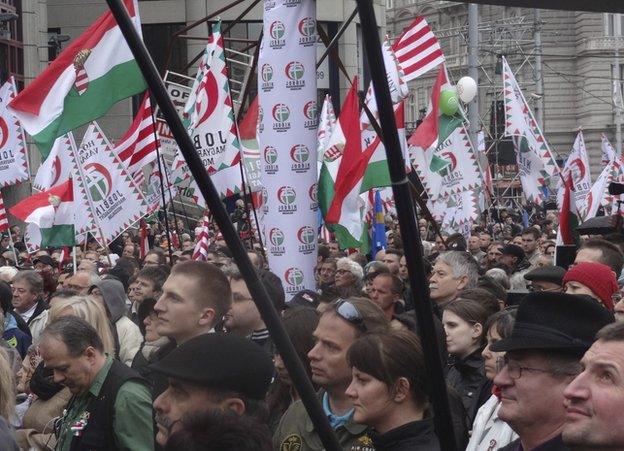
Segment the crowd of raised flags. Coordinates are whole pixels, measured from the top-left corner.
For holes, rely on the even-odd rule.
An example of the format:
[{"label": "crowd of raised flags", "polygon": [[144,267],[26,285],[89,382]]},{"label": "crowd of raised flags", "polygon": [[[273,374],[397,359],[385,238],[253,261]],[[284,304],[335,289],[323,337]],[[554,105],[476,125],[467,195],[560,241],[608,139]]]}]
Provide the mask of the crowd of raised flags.
[{"label": "crowd of raised flags", "polygon": [[[0,143],[0,186],[5,187],[31,179],[24,130],[32,137],[44,160],[31,185],[36,192],[9,211],[28,224],[25,239],[30,251],[42,246],[72,246],[90,233],[102,244],[108,244],[129,227],[141,227],[140,219],[156,212],[175,197],[179,186],[187,189],[200,207],[206,206],[178,149],[170,166],[162,156],[158,160],[159,138],[145,83],[112,15],[108,11],[67,47],[48,68],[18,95],[12,77],[0,89],[0,123],[3,139]],[[443,94],[454,87],[445,68],[443,51],[425,19],[419,16],[393,43],[383,41],[382,50],[407,172],[414,170],[424,188],[430,212],[444,232],[470,234],[471,227],[492,200],[492,178],[486,157],[471,143],[461,105],[457,114],[448,115],[439,107]],[[395,213],[384,146],[376,131],[379,118],[372,85],[368,86],[363,102],[357,95],[359,80],[355,77],[337,118],[330,95],[326,95],[318,115],[316,154],[318,186],[310,189],[310,198],[318,200],[320,212],[317,230],[322,238],[335,238],[342,248],[357,248],[365,252],[384,247],[383,215]],[[181,116],[209,174],[223,199],[249,192],[255,213],[252,226],[265,244],[272,242],[264,225],[267,208],[266,165],[271,163],[272,152],[260,148],[258,139],[264,113],[255,97],[237,125],[230,92],[223,38],[219,21],[213,27]],[[546,139],[532,113],[510,66],[503,56],[503,91],[505,111],[505,135],[513,138],[519,174],[526,202],[540,206],[555,188],[562,215],[561,243],[574,240],[569,226],[596,216],[601,206],[606,213],[616,212],[618,199],[608,194],[608,183],[624,180],[623,161],[603,134],[602,141],[602,172],[593,184],[582,129],[578,133],[564,167],[559,169]],[[404,123],[404,100],[409,94],[407,83],[433,70],[438,72],[423,121],[408,140]],[[143,93],[143,100],[127,132],[113,145],[95,121],[119,100]],[[208,228],[204,218],[193,258],[204,259],[208,249]],[[124,0],[136,28],[141,31],[136,0]],[[80,146],[75,143],[76,128],[88,125]],[[0,230],[8,224],[4,206],[0,204]],[[259,83],[271,83],[272,72],[267,70]],[[61,208],[69,202],[73,208]]]}]

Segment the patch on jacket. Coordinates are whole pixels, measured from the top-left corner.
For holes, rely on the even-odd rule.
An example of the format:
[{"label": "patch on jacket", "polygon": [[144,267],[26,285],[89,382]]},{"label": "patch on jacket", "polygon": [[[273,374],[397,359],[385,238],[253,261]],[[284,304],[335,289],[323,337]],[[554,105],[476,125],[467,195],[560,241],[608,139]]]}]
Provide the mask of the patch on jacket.
[{"label": "patch on jacket", "polygon": [[284,439],[281,444],[279,451],[300,451],[302,446],[302,440],[300,436],[296,434],[291,434]]}]

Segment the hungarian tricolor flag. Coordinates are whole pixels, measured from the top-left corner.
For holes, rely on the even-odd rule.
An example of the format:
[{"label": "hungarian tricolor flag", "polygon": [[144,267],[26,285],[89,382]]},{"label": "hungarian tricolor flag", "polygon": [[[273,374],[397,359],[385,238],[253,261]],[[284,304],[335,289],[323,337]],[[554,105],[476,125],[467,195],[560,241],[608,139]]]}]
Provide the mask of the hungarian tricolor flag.
[{"label": "hungarian tricolor flag", "polygon": [[572,175],[570,173],[565,180],[564,192],[559,219],[560,237],[564,245],[574,245],[578,240],[577,228],[579,224],[579,220],[576,205],[574,200],[573,189]]},{"label": "hungarian tricolor flag", "polygon": [[[44,158],[48,155],[56,138],[102,116],[116,103],[121,100],[142,92],[146,89],[146,84],[137,64],[111,12],[108,11],[101,16],[76,39],[31,83],[9,104],[9,108],[20,121],[25,130],[32,136]],[[123,0],[137,32],[141,32],[137,0]]]},{"label": "hungarian tricolor flag", "polygon": [[75,245],[73,189],[72,178],[65,182],[50,189],[33,195],[25,199],[11,208],[10,213],[26,223],[35,225],[39,228],[41,235],[41,247],[58,247]]},{"label": "hungarian tricolor flag", "polygon": [[[346,97],[337,123],[323,153],[323,160],[318,185],[318,195],[321,212],[328,227],[334,233],[341,248],[360,248],[369,246],[367,231],[363,228],[360,210],[357,205],[363,172],[361,165],[362,147],[359,114],[359,101],[357,91],[357,77],[354,77],[352,86]],[[353,173],[356,169],[360,172],[359,177]]]},{"label": "hungarian tricolor flag", "polygon": [[433,87],[426,116],[410,138],[407,143],[412,147],[409,151],[414,152],[414,151],[427,152],[431,157],[430,166],[430,170],[436,172],[442,169],[452,163],[433,155],[433,151],[439,146],[463,123],[463,119],[460,115],[452,116],[447,116],[440,111],[440,96],[443,90],[447,90],[452,89],[452,85],[450,84],[444,63],[442,64],[439,71],[436,81]]}]

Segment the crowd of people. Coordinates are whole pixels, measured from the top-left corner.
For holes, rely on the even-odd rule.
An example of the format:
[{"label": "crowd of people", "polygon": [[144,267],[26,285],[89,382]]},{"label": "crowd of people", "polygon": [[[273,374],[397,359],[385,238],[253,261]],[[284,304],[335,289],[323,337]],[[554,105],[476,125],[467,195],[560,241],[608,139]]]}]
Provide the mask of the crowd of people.
[{"label": "crowd of people", "polygon": [[[213,232],[207,261],[191,260],[195,240],[184,233],[171,256],[167,251],[168,239],[151,235],[151,250],[140,260],[138,238],[128,231],[105,250],[94,239],[74,249],[75,264],[62,259],[61,249],[42,249],[30,255],[25,250],[19,227],[12,227],[10,236],[2,236],[0,262],[0,442],[2,450],[118,450],[321,451],[324,447],[245,282],[225,243]],[[494,222],[474,226],[470,238],[435,233],[425,221],[419,223],[440,358],[443,365],[457,450],[591,450],[624,449],[624,428],[619,428],[624,401],[624,291],[620,288],[624,263],[624,235],[584,238],[570,267],[554,266],[556,217],[541,219],[525,229],[506,211]],[[304,290],[287,300],[279,277],[270,271],[261,248],[249,249],[250,258],[314,386],[329,423],[343,449],[364,451],[441,450],[428,394],[430,372],[426,365],[413,303],[422,301],[410,283],[396,219],[387,217],[388,247],[369,256],[343,250],[333,241],[319,243],[315,289]]]}]

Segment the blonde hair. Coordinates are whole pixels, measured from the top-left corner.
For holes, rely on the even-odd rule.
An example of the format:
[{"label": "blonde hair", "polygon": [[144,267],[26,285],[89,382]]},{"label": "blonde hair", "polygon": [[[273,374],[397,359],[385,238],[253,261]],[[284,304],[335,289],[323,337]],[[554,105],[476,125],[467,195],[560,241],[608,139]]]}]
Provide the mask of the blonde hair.
[{"label": "blonde hair", "polygon": [[15,401],[16,393],[14,377],[6,351],[2,348],[0,348],[0,416],[7,420],[8,423],[15,413]]},{"label": "blonde hair", "polygon": [[50,308],[48,318],[48,324],[62,316],[61,311],[71,308],[71,315],[75,316],[84,320],[94,327],[103,343],[105,353],[114,357],[115,353],[115,342],[113,336],[112,328],[106,311],[104,307],[101,303],[90,296],[75,296],[65,299],[59,298],[55,299]]}]

